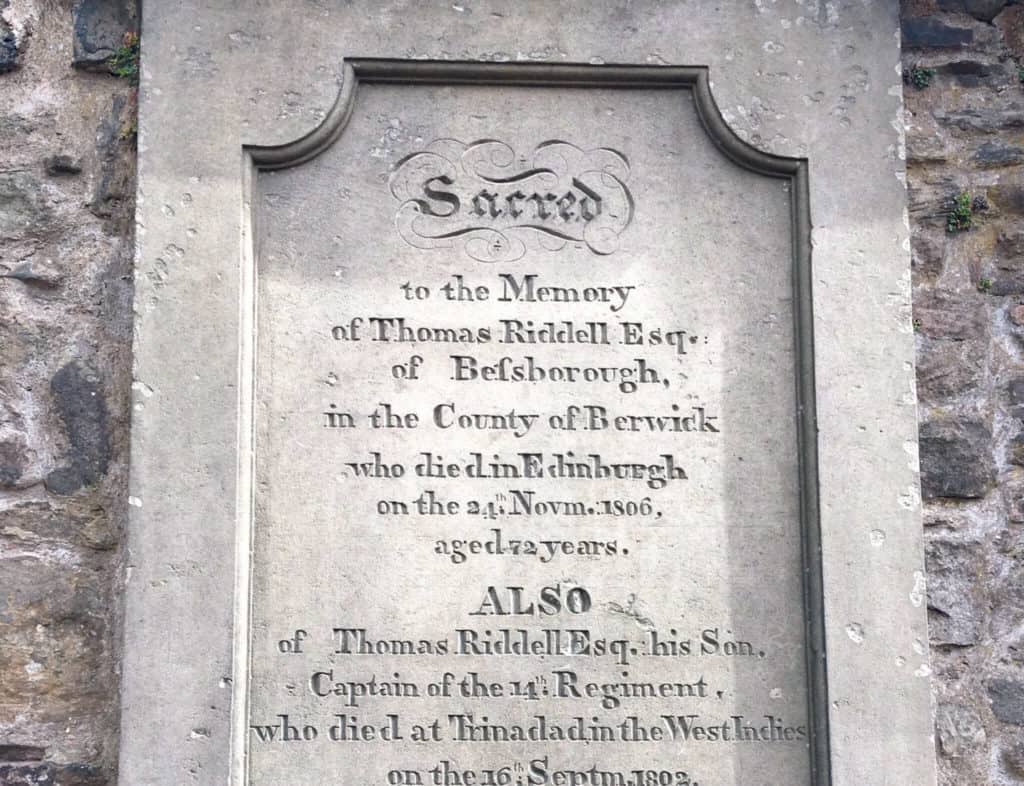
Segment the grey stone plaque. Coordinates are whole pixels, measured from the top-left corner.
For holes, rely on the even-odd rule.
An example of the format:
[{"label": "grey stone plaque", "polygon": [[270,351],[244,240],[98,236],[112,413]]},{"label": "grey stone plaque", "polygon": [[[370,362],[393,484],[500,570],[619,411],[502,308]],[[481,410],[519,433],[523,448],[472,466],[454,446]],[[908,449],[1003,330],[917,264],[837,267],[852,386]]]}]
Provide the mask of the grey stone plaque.
[{"label": "grey stone plaque", "polygon": [[[336,784],[407,786],[805,786],[932,782],[916,490],[907,277],[895,43],[875,33],[894,18],[856,3],[810,14],[799,4],[702,10],[693,4],[392,3],[269,9],[245,3],[187,14],[147,9],[142,102],[133,549],[126,642],[123,777],[127,783]],[[560,45],[512,55],[520,32],[566,35]],[[456,55],[435,44],[434,30],[445,40],[481,40]],[[162,125],[188,105],[194,128]],[[856,108],[873,89],[889,110]],[[817,82],[842,94],[829,112]],[[573,27],[558,26],[558,10],[576,15]]]}]

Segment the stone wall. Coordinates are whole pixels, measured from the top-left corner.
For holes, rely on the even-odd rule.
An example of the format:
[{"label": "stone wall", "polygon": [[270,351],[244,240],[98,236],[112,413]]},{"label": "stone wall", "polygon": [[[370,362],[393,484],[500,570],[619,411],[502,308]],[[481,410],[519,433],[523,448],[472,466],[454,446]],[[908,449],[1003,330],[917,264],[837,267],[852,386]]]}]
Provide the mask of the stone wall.
[{"label": "stone wall", "polygon": [[908,0],[903,7],[903,30],[907,141],[920,411],[920,452],[925,519],[933,680],[937,709],[937,736],[942,784],[1024,784],[1024,434],[1024,167],[1024,6],[993,0]]},{"label": "stone wall", "polygon": [[123,526],[125,518],[129,406],[134,190],[134,90],[131,79],[110,74],[106,62],[136,23],[134,7],[88,2],[75,9],[65,0],[0,0],[0,783],[4,786],[98,786],[113,783],[117,753],[117,657]]},{"label": "stone wall", "polygon": [[[134,179],[134,86],[129,67],[114,75],[108,61],[137,24],[135,6],[128,0],[0,0],[0,654],[0,786],[97,786],[114,783],[116,770],[118,593],[126,571],[121,546],[125,513],[129,408]],[[908,170],[911,203],[924,508],[928,544],[929,602],[941,780],[944,785],[1024,784],[1024,259],[1024,6],[997,0],[904,0]]]}]

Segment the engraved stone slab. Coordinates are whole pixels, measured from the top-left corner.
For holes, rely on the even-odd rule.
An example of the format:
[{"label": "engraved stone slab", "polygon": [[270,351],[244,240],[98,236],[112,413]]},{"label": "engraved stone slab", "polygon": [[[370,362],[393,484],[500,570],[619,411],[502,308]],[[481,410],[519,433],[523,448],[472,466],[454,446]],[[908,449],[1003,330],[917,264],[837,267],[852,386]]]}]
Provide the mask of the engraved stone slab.
[{"label": "engraved stone slab", "polygon": [[[854,119],[823,112],[787,79],[763,75],[778,42],[738,59],[725,28],[754,41],[774,14],[733,8],[692,28],[655,61],[642,54],[665,24],[679,31],[690,4],[594,5],[571,35],[573,56],[444,58],[428,35],[438,24],[460,39],[477,32],[502,52],[525,5],[425,6],[415,14],[400,3],[304,6],[292,20],[247,3],[190,17],[197,45],[180,46],[178,15],[151,9],[142,105],[138,381],[147,392],[134,430],[133,499],[136,515],[125,681],[124,782],[246,784],[366,782],[394,786],[667,786],[929,782],[926,664],[893,674],[896,655],[918,661],[922,630],[919,539],[905,525],[880,548],[874,533],[914,517],[913,400],[890,380],[907,376],[910,353],[905,301],[878,298],[860,272],[867,254],[880,292],[908,273],[895,136],[884,114],[853,115],[866,128],[855,138],[843,132]],[[839,72],[841,90],[884,76],[863,66],[897,53],[871,33],[882,20],[860,5],[842,9],[843,24],[799,16],[818,36],[797,36],[792,68],[870,44],[876,51]],[[834,172],[835,158],[870,151],[881,180],[856,186],[893,208],[869,217],[849,211],[854,185]],[[190,101],[171,75],[208,89],[196,128],[169,137],[159,119]],[[251,73],[306,38],[318,55],[303,74],[254,80]],[[755,127],[725,103],[752,78],[762,79]],[[606,66],[603,46],[624,24],[640,36]],[[856,348],[864,341],[888,348],[873,371]],[[864,443],[869,416],[900,438]],[[875,605],[849,612],[868,579]],[[893,308],[888,320],[862,321],[883,302]],[[270,92],[282,101],[267,117],[257,110]],[[712,79],[721,71],[727,98],[713,97]],[[180,248],[174,271],[160,248]],[[849,410],[866,390],[871,410]]]}]

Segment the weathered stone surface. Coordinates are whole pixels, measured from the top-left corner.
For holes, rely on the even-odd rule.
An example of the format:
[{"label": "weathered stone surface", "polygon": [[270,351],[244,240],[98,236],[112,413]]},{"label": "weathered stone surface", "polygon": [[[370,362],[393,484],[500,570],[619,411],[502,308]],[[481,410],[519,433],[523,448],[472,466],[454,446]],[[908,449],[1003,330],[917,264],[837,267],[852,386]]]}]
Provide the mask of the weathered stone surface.
[{"label": "weathered stone surface", "polygon": [[130,0],[78,0],[74,10],[74,46],[73,65],[79,68],[106,71],[110,59],[123,44],[125,32],[138,32],[137,6]]},{"label": "weathered stone surface", "polygon": [[134,162],[123,155],[122,149],[133,144],[134,134],[128,133],[126,123],[132,122],[125,115],[134,116],[134,107],[126,98],[118,97],[113,103],[110,111],[98,129],[97,138],[100,155],[100,172],[96,180],[90,208],[95,215],[107,219],[125,215],[124,205],[132,199],[134,192]]},{"label": "weathered stone surface", "polygon": [[1015,418],[1024,419],[1024,377],[1017,377],[1009,381],[1006,388],[1010,414]]},{"label": "weathered stone surface", "polygon": [[1001,484],[1001,495],[1006,508],[1008,521],[1013,524],[1024,524],[1024,477],[1011,477],[1003,480]]},{"label": "weathered stone surface", "polygon": [[1020,466],[1024,466],[1024,434],[1019,434],[1010,441],[1009,450],[1009,461],[1014,464]]},{"label": "weathered stone surface", "polygon": [[902,26],[902,36],[903,46],[908,49],[933,48],[955,48],[970,44],[974,39],[973,30],[948,24],[938,17],[917,17],[909,19],[904,19]]},{"label": "weathered stone surface", "polygon": [[943,267],[945,243],[930,235],[922,232],[917,232],[912,237],[912,265],[917,275],[925,278],[934,279],[942,273]]},{"label": "weathered stone surface", "polygon": [[1024,127],[1024,108],[1017,103],[1005,108],[977,107],[968,107],[947,111],[941,110],[934,113],[935,118],[940,124],[967,132],[993,132],[1003,130],[1012,130]]},{"label": "weathered stone surface", "polygon": [[951,419],[925,421],[920,428],[920,452],[922,493],[925,498],[945,497],[964,498],[977,498],[982,496],[992,487],[996,476],[994,460],[992,454],[992,432],[988,425],[980,421]]},{"label": "weathered stone surface", "polygon": [[1024,215],[1024,186],[1011,183],[1007,184],[998,184],[986,189],[986,195],[1000,212],[1016,215]]},{"label": "weathered stone surface", "polygon": [[59,285],[63,277],[60,271],[50,264],[36,259],[31,259],[14,266],[8,272],[0,273],[0,277],[18,280],[25,283],[47,288],[53,288]]},{"label": "weathered stone surface", "polygon": [[84,366],[75,360],[60,369],[51,381],[50,387],[59,417],[63,423],[69,446],[66,464],[50,473],[46,480],[47,489],[57,494],[70,494],[97,481],[107,470],[111,454],[111,443],[106,405],[97,372]]},{"label": "weathered stone surface", "polygon": [[915,300],[913,308],[915,323],[920,334],[933,339],[947,339],[955,341],[977,339],[988,340],[988,320],[984,305],[980,298],[965,297],[952,292],[937,290],[932,292],[921,292]]},{"label": "weathered stone surface", "polygon": [[973,156],[974,161],[979,167],[992,168],[1014,166],[1024,162],[1024,148],[998,140],[984,142],[976,151]]},{"label": "weathered stone surface", "polygon": [[1003,763],[1009,774],[1018,778],[1024,781],[1024,740],[1011,740],[1007,746],[1003,748],[1001,757]]},{"label": "weathered stone surface", "polygon": [[952,758],[958,758],[971,753],[987,739],[982,719],[973,708],[956,702],[944,702],[939,705],[937,712],[937,724],[939,744],[943,754]]},{"label": "weathered stone surface", "polygon": [[[115,102],[129,113],[131,87],[126,81],[69,71],[69,47],[73,38],[71,4],[24,0],[9,4],[0,13],[17,35],[19,67],[0,76],[0,377],[0,747],[0,785],[114,786],[117,754],[117,635],[120,534],[127,504],[124,489],[130,326],[124,291],[130,288],[132,194],[113,207],[122,213],[101,221],[87,207],[105,155],[132,158],[133,139],[101,151],[96,131],[109,121]],[[53,486],[68,490],[92,477],[96,480],[67,497],[46,489],[50,473]]]},{"label": "weathered stone surface", "polygon": [[1024,304],[1020,305],[1015,305],[1010,308],[1008,314],[1010,320],[1013,325],[1020,327],[1024,327]]},{"label": "weathered stone surface", "polygon": [[1004,11],[996,17],[995,23],[1009,52],[1018,58],[1024,55],[1024,8],[1018,4],[1008,4]]},{"label": "weathered stone surface", "polygon": [[33,457],[24,436],[19,434],[15,434],[5,437],[0,437],[0,488],[14,488],[18,487],[18,482],[31,464]]},{"label": "weathered stone surface", "polygon": [[982,623],[983,595],[980,580],[983,576],[984,563],[977,544],[943,539],[932,539],[926,543],[926,566],[929,578],[928,590],[929,636],[934,644],[943,645],[968,646],[977,642]]},{"label": "weathered stone surface", "polygon": [[50,222],[51,214],[41,183],[27,171],[0,172],[0,238],[20,238],[31,232],[36,234]]},{"label": "weathered stone surface", "polygon": [[[1024,232],[1015,229],[1002,232],[998,238],[996,248],[998,256],[994,259],[990,275],[991,283],[989,290],[991,294],[1000,296],[1024,294],[1024,259],[1021,255],[1024,250]],[[1021,201],[1013,203],[1024,210],[1024,189],[1020,189]]]},{"label": "weathered stone surface", "polygon": [[921,341],[928,342],[921,347],[920,360],[917,365],[918,393],[922,400],[931,403],[945,402],[952,398],[974,392],[983,384],[987,357],[989,349],[987,343],[981,340],[955,341],[935,344],[924,336]]},{"label": "weathered stone surface", "polygon": [[4,744],[0,744],[0,762],[22,762],[41,761],[45,755],[45,748],[32,745]]},{"label": "weathered stone surface", "polygon": [[938,0],[938,8],[944,11],[955,13],[964,13],[982,21],[990,22],[1001,12],[1007,3],[1006,0]]},{"label": "weathered stone surface", "polygon": [[1007,679],[996,678],[988,681],[987,689],[994,715],[1002,722],[1012,724],[1024,726],[1024,682],[1019,679]]}]

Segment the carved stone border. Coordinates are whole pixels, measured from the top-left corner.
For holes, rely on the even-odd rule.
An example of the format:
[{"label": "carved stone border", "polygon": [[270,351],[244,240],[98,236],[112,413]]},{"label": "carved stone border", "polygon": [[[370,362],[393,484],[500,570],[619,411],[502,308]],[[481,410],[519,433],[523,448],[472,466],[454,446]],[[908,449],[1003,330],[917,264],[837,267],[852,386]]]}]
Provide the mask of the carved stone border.
[{"label": "carved stone border", "polygon": [[257,172],[297,166],[319,155],[341,137],[354,108],[358,83],[365,83],[692,90],[699,119],[710,140],[734,163],[757,174],[790,181],[792,257],[800,507],[808,703],[809,759],[812,786],[831,786],[824,596],[818,478],[818,454],[813,332],[809,180],[807,160],[762,153],[737,136],[726,123],[712,95],[708,68],[697,66],[666,66],[472,62],[359,58],[346,61],[339,95],[324,121],[304,137],[278,146],[244,146],[243,151],[243,225],[240,311],[238,487],[236,558],[231,778],[232,786],[247,786],[252,562],[254,518],[254,425],[256,341],[256,212],[252,205]]}]

